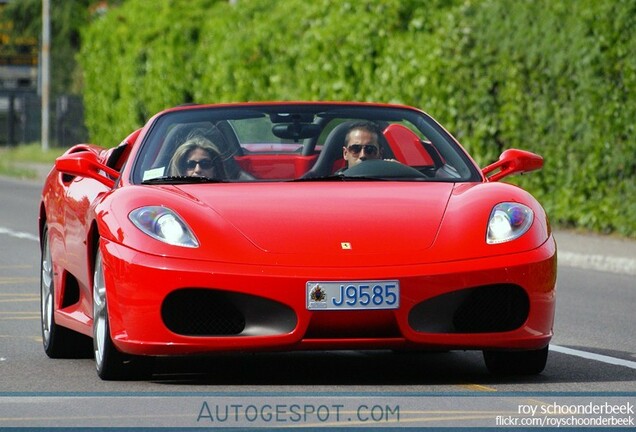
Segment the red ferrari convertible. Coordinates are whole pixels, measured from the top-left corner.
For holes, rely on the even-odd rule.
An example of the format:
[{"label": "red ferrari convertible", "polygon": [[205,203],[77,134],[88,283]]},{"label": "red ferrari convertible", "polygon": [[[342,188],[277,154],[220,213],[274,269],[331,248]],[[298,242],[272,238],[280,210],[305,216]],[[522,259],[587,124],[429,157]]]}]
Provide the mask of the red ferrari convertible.
[{"label": "red ferrari convertible", "polygon": [[45,183],[38,217],[41,242],[41,314],[44,351],[50,358],[74,357],[93,352],[101,379],[130,379],[151,373],[153,357],[208,354],[231,351],[350,350],[482,350],[488,370],[501,374],[536,374],[545,368],[553,326],[556,277],[556,247],[544,209],[528,192],[499,180],[506,176],[542,168],[542,157],[522,150],[507,149],[497,161],[481,170],[455,139],[425,112],[406,106],[359,103],[282,102],[179,106],[159,113],[117,146],[109,149],[86,144],[76,145],[58,158]]}]

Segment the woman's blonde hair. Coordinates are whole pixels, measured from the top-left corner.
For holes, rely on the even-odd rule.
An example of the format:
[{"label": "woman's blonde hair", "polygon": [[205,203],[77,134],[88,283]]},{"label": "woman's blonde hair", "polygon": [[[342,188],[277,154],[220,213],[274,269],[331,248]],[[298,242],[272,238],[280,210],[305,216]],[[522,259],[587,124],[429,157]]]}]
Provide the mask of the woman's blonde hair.
[{"label": "woman's blonde hair", "polygon": [[185,142],[178,147],[169,164],[167,175],[170,176],[181,176],[186,175],[185,163],[188,156],[194,149],[201,149],[207,152],[213,162],[215,175],[221,178],[225,178],[225,171],[218,147],[208,139],[200,135],[197,135],[187,138]]}]

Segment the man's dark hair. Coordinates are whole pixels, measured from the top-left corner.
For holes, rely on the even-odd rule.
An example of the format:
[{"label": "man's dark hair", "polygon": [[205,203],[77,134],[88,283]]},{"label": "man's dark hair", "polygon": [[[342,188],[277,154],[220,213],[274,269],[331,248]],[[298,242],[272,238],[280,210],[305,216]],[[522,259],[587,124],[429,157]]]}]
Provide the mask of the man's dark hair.
[{"label": "man's dark hair", "polygon": [[357,130],[364,130],[375,135],[378,142],[379,142],[379,138],[382,133],[382,130],[378,124],[374,122],[365,120],[363,121],[358,121],[354,123],[350,126],[348,131],[345,137],[345,146],[349,141],[349,137],[352,131]]}]

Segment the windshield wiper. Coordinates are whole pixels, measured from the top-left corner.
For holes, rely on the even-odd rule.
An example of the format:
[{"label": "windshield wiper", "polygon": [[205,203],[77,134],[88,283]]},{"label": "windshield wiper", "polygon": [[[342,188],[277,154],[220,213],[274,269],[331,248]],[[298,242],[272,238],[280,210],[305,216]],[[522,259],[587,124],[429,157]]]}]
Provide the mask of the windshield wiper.
[{"label": "windshield wiper", "polygon": [[215,178],[206,177],[184,176],[165,176],[144,180],[142,184],[191,184],[214,183],[223,183],[227,181]]},{"label": "windshield wiper", "polygon": [[295,182],[309,182],[332,181],[340,181],[344,182],[351,181],[386,181],[387,179],[383,178],[368,176],[348,176],[342,173],[335,174],[324,176],[300,178],[292,180],[290,181]]},{"label": "windshield wiper", "polygon": [[344,174],[338,173],[334,174],[325,176],[316,176],[302,177],[294,179],[288,181],[295,182],[302,182],[325,181],[345,181]]}]

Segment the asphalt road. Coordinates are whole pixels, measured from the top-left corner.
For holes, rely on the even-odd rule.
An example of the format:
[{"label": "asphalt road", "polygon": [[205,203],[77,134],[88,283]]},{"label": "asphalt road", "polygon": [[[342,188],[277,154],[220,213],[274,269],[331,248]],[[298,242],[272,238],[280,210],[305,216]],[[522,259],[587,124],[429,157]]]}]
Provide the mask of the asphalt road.
[{"label": "asphalt road", "polygon": [[39,248],[37,238],[37,209],[41,183],[0,178],[0,427],[38,425],[26,402],[34,397],[54,395],[60,410],[72,403],[65,396],[99,396],[121,397],[128,395],[159,397],[163,395],[230,395],[247,398],[259,395],[293,394],[302,396],[351,394],[362,395],[450,395],[454,397],[477,395],[541,394],[545,397],[566,394],[588,395],[595,394],[620,395],[636,401],[636,340],[633,335],[635,324],[636,285],[632,268],[636,255],[636,242],[596,236],[582,236],[571,233],[556,233],[560,257],[555,333],[547,366],[541,375],[529,377],[497,378],[487,374],[480,352],[458,352],[423,354],[398,354],[386,352],[330,352],[281,354],[227,355],[195,360],[173,359],[160,361],[153,379],[147,381],[103,382],[96,376],[93,359],[51,360],[44,354],[41,344],[39,309]]}]

